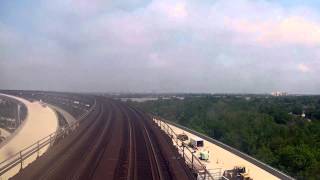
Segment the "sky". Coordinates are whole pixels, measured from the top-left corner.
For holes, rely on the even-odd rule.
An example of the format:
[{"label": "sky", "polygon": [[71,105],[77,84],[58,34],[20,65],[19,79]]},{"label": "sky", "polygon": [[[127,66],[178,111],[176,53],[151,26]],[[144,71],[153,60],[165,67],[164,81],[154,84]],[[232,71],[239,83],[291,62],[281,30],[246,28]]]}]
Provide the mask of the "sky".
[{"label": "sky", "polygon": [[320,94],[320,1],[316,0],[179,0],[121,0],[115,1],[97,0],[0,0],[0,89],[24,89],[87,92],[153,92],[218,93],[269,93],[273,91],[285,91],[291,93]]}]

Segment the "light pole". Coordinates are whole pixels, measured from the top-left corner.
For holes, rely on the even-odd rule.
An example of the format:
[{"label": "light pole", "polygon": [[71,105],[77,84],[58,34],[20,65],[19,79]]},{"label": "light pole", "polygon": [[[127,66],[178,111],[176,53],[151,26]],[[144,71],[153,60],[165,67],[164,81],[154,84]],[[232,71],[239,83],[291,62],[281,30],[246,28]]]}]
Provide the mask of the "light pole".
[{"label": "light pole", "polygon": [[18,102],[17,111],[17,119],[18,127],[21,123],[20,116],[20,110],[21,106]]}]

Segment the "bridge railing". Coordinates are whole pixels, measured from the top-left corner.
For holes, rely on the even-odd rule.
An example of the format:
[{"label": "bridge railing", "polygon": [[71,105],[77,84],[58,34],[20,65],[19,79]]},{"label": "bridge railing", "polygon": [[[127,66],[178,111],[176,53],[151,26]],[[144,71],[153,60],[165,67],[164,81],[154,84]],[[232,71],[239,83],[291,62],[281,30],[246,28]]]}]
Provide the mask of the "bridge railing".
[{"label": "bridge railing", "polygon": [[222,179],[221,170],[220,171],[210,172],[206,167],[195,154],[195,151],[187,146],[184,142],[177,138],[178,136],[172,128],[165,122],[161,120],[161,118],[151,115],[153,116],[151,116],[155,123],[167,134],[168,134],[178,148],[180,153],[183,158],[185,162],[192,170],[194,172],[198,174],[198,179],[205,180],[213,180]]},{"label": "bridge railing", "polygon": [[[79,127],[80,122],[89,115],[89,114],[96,106],[96,100],[89,110],[82,115],[81,115],[79,119],[71,124],[63,128],[59,129],[51,134],[39,140],[33,144],[21,150],[17,153],[9,157],[5,160],[1,162],[0,163],[0,179],[9,171],[14,169],[16,172],[9,173],[12,175],[16,174],[17,172],[21,170],[25,167],[30,163],[35,160],[43,154],[44,154],[47,149],[54,145],[55,140],[61,138],[63,138],[73,131]],[[8,178],[10,177],[5,177]]]}]

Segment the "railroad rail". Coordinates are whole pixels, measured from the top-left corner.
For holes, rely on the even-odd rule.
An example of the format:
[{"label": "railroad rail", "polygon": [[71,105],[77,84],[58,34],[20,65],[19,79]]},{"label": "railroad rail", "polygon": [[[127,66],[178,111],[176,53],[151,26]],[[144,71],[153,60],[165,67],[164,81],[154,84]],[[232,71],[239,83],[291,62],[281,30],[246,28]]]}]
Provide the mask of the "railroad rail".
[{"label": "railroad rail", "polygon": [[96,101],[95,99],[94,103],[88,111],[81,115],[77,121],[71,124],[64,128],[59,129],[55,132],[39,140],[33,144],[21,150],[17,153],[11,156],[5,160],[1,162],[0,163],[0,177],[12,169],[20,165],[20,169],[21,171],[24,167],[23,165],[25,161],[35,155],[35,159],[42,155],[41,151],[45,148],[50,148],[54,143],[56,139],[63,138],[67,135],[72,132],[77,128],[84,118],[86,118],[91,111],[95,108],[96,108]]},{"label": "railroad rail", "polygon": [[130,160],[135,158],[135,150],[136,146],[135,145],[134,130],[132,124],[133,123],[129,120],[130,118],[127,112],[120,108],[120,109],[123,113],[124,119],[126,119],[128,126],[124,126],[124,135],[122,139],[121,147],[119,154],[120,154],[120,158],[117,164],[117,166],[115,172],[116,176],[118,176],[120,180],[121,179],[125,179],[129,180],[133,177],[135,177],[136,173],[135,175],[134,161]]},{"label": "railroad rail", "polygon": [[[161,167],[161,161],[157,154],[150,134],[144,123],[141,122],[142,121],[142,117],[138,114],[136,110],[131,108],[131,110],[136,116],[137,118],[138,116],[140,121],[136,122],[135,120],[133,123],[134,127],[135,125],[135,129],[134,133],[136,137],[135,139],[143,139],[139,141],[135,141],[136,144],[134,145],[136,148],[135,155],[135,159],[136,167],[140,166],[140,172],[137,172],[139,177],[144,177],[140,175],[146,174],[145,173],[147,169],[151,169],[151,176],[148,177],[146,175],[145,178],[149,178],[152,177],[153,180],[165,180],[167,176],[164,173],[164,172]],[[149,167],[144,165],[144,164],[148,163]],[[144,161],[142,162],[137,162],[139,161]],[[140,129],[140,131],[136,130]]]},{"label": "railroad rail", "polygon": [[[150,133],[148,129],[143,122],[139,122],[143,120],[138,113],[133,109],[129,107],[128,112],[122,109],[122,111],[128,124],[124,126],[125,134],[122,139],[122,147],[120,151],[120,158],[116,169],[115,176],[121,179],[138,179],[138,177],[142,179],[164,180],[168,179],[166,174],[162,169],[162,162],[158,156],[157,150],[154,144]],[[135,117],[139,119],[138,121],[131,120],[130,117]],[[127,115],[129,111],[130,115]],[[140,141],[135,141],[138,139]]]},{"label": "railroad rail", "polygon": [[194,180],[195,177],[182,159],[176,148],[172,144],[171,140],[164,132],[159,129],[148,115],[119,101],[115,101],[104,97],[97,97],[97,107],[80,125],[78,130],[63,139],[50,148],[45,154],[22,170],[12,178],[13,180],[36,179],[74,179],[85,180],[90,179],[94,180],[103,179],[123,179],[132,180],[141,179],[164,180],[178,179],[181,180]]},{"label": "railroad rail", "polygon": [[[170,158],[164,157],[166,156],[163,151],[172,151],[166,148],[164,150],[159,143],[159,135],[153,134],[155,133],[153,128],[156,128],[154,122],[147,116],[134,108],[129,106],[124,110],[122,108],[123,115],[126,120],[125,124],[123,128],[125,133],[122,139],[119,162],[117,162],[117,166],[114,177],[116,177],[119,179],[145,179],[162,180],[179,179],[179,175],[175,174],[175,167],[179,169],[179,165],[175,164],[171,164],[172,168],[169,168],[170,161],[167,160],[175,156],[167,156]],[[184,179],[195,179],[195,176],[191,173],[189,174],[192,176],[180,176]],[[187,167],[185,170],[190,171]]]}]

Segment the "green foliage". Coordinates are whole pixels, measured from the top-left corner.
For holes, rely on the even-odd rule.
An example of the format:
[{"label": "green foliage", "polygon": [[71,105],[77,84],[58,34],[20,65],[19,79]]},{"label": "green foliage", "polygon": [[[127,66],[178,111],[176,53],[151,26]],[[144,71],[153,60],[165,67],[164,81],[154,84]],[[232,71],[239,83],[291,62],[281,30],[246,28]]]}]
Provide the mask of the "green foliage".
[{"label": "green foliage", "polygon": [[[299,179],[320,179],[320,96],[280,97],[256,96],[250,96],[250,100],[240,96],[203,96],[201,97],[188,97],[183,100],[175,99],[161,99],[157,101],[149,101],[141,103],[130,102],[133,104],[147,111],[155,114],[206,134],[209,136],[221,141],[255,157]],[[305,111],[306,119],[300,116]]]}]

